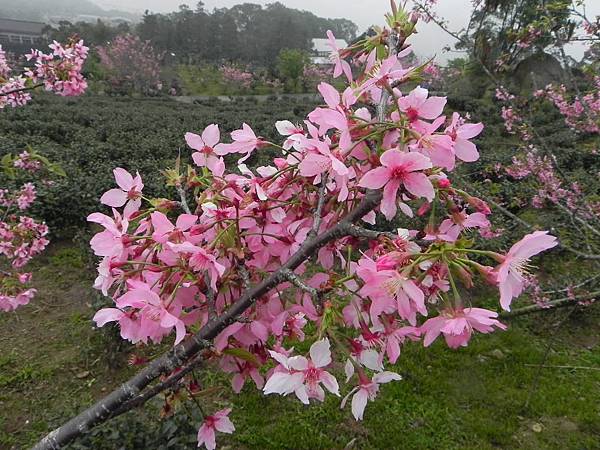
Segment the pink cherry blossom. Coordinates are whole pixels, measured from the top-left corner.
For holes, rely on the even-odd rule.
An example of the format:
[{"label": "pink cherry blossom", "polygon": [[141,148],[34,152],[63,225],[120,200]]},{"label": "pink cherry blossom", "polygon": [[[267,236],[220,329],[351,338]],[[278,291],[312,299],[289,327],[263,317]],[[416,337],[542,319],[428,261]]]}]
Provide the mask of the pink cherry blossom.
[{"label": "pink cherry blossom", "polygon": [[277,121],[275,125],[277,130],[280,135],[287,137],[283,145],[284,150],[289,150],[293,147],[296,148],[299,138],[305,135],[305,131],[301,126],[293,124],[293,123],[287,120],[282,121]]},{"label": "pink cherry blossom", "polygon": [[115,208],[122,207],[127,203],[124,214],[128,218],[133,212],[138,211],[141,205],[141,200],[142,192],[144,185],[138,172],[134,178],[129,172],[121,168],[115,168],[113,171],[119,189],[112,189],[103,194],[100,200],[105,205]]},{"label": "pink cherry blossom", "polygon": [[402,377],[396,373],[387,371],[383,371],[374,375],[372,380],[366,377],[365,375],[361,376],[360,385],[351,390],[342,401],[341,408],[344,407],[349,397],[353,394],[352,403],[352,413],[356,420],[362,420],[363,418],[364,411],[368,401],[374,401],[379,391],[379,385],[395,381],[402,380]]},{"label": "pink cherry blossom", "polygon": [[497,320],[498,314],[489,310],[478,308],[459,308],[451,310],[445,310],[441,312],[439,316],[429,319],[420,327],[420,331],[424,334],[424,346],[427,347],[441,334],[443,334],[449,348],[457,348],[461,346],[466,346],[469,341],[474,330],[487,334],[493,331],[494,327],[505,330],[506,326]]},{"label": "pink cherry blossom", "polygon": [[223,145],[219,144],[220,138],[220,133],[218,125],[212,124],[206,127],[201,136],[190,132],[186,133],[185,138],[187,145],[191,148],[198,151],[192,154],[193,161],[200,167],[206,167],[214,174],[220,173],[219,176],[223,174],[224,167],[224,163],[223,159],[218,157],[215,151]]},{"label": "pink cherry blossom", "polygon": [[454,142],[450,136],[435,132],[444,124],[445,117],[440,117],[432,123],[420,122],[418,127],[414,130],[419,134],[419,138],[409,145],[410,149],[421,153],[427,156],[431,161],[433,165],[444,168],[448,170],[453,170],[455,166]]},{"label": "pink cherry blossom", "polygon": [[434,120],[441,115],[446,104],[447,100],[445,97],[428,97],[428,90],[418,86],[409,93],[409,95],[399,98],[398,103],[399,109],[406,114],[411,122],[414,122],[420,119]]},{"label": "pink cherry blossom", "polygon": [[484,127],[482,123],[472,124],[466,124],[459,114],[455,112],[452,116],[452,121],[445,131],[454,141],[454,154],[461,160],[467,162],[473,162],[479,160],[479,153],[475,144],[474,144],[469,140],[477,136],[482,132]]},{"label": "pink cherry blossom", "polygon": [[556,237],[549,235],[547,231],[537,231],[523,237],[520,241],[513,245],[504,258],[503,262],[496,268],[497,279],[501,295],[500,302],[503,309],[509,311],[512,299],[518,297],[522,292],[525,282],[524,274],[527,272],[528,262],[535,255],[558,245],[558,241]]},{"label": "pink cherry blossom", "polygon": [[108,257],[120,255],[124,249],[124,237],[127,232],[129,224],[127,218],[122,218],[117,211],[113,209],[114,219],[101,213],[95,213],[91,214],[86,218],[90,222],[98,223],[103,226],[105,230],[95,235],[90,242],[92,248],[97,256],[101,256]]},{"label": "pink cherry blossom", "polygon": [[389,221],[395,217],[397,209],[397,190],[402,186],[410,193],[418,197],[425,197],[428,201],[432,201],[435,195],[433,185],[426,175],[421,171],[432,167],[431,161],[426,157],[417,153],[408,153],[393,149],[385,152],[380,159],[382,166],[371,170],[364,175],[359,182],[360,186],[372,189],[379,189],[384,187],[383,196],[380,209]]},{"label": "pink cherry blossom", "polygon": [[342,73],[346,75],[348,82],[352,82],[353,78],[351,68],[349,63],[340,56],[340,50],[337,46],[336,39],[332,31],[328,30],[326,34],[328,38],[328,44],[331,49],[331,59],[334,64],[334,78],[338,78]]},{"label": "pink cherry blossom", "polygon": [[214,450],[216,447],[216,440],[215,435],[217,431],[224,433],[231,434],[235,431],[235,428],[228,416],[231,412],[231,408],[227,408],[221,410],[210,416],[206,416],[202,424],[199,429],[197,438],[198,442],[198,447],[205,446],[207,450]]},{"label": "pink cherry blossom", "polygon": [[312,344],[310,351],[310,359],[300,356],[289,357],[274,351],[269,351],[270,355],[280,364],[267,381],[263,389],[264,394],[276,393],[285,396],[293,392],[302,403],[309,404],[309,399],[314,398],[320,401],[324,400],[324,391],[321,384],[332,394],[339,396],[339,387],[336,378],[322,368],[332,363],[329,340],[323,339]]},{"label": "pink cherry blossom", "polygon": [[250,157],[253,151],[265,145],[265,141],[257,136],[249,125],[245,123],[243,123],[242,129],[233,131],[231,135],[234,142],[230,144],[220,144],[215,150],[216,155],[225,155],[235,153],[246,154],[237,163],[242,163]]},{"label": "pink cherry blossom", "polygon": [[181,242],[183,235],[182,233],[188,230],[195,224],[198,219],[198,216],[187,214],[182,214],[177,218],[175,226],[164,213],[156,211],[151,214],[151,220],[154,230],[152,237],[155,241],[164,244],[170,239],[172,239],[176,242]]}]

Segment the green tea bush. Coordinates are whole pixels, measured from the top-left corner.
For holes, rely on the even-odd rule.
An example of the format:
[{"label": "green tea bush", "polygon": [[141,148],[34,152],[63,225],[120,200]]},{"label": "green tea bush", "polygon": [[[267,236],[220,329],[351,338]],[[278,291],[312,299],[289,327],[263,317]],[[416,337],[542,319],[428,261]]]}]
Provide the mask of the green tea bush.
[{"label": "green tea bush", "polygon": [[[188,131],[201,132],[209,123],[221,123],[222,139],[229,139],[228,133],[237,128],[246,120],[260,135],[273,140],[277,132],[273,126],[274,119],[300,121],[314,105],[302,104],[286,99],[258,103],[250,101],[225,103],[215,100],[192,105],[179,103],[169,99],[140,99],[96,97],[92,96],[71,100],[41,95],[31,107],[3,111],[0,115],[0,156],[22,150],[29,145],[53,161],[60,164],[68,175],[51,187],[39,186],[41,200],[36,213],[45,218],[55,234],[69,237],[74,229],[84,224],[86,216],[98,209],[98,200],[102,193],[114,185],[112,168],[119,167],[142,174],[145,185],[144,193],[160,198],[166,194],[159,167],[173,166],[179,150],[184,157],[191,153],[184,142],[184,134]],[[257,165],[267,164],[273,156],[267,152],[259,153],[249,163]]]}]

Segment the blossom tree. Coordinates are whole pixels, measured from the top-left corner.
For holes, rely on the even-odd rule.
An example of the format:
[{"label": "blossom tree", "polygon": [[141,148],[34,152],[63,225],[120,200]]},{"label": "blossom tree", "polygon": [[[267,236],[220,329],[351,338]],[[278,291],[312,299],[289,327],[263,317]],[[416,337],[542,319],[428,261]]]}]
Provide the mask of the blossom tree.
[{"label": "blossom tree", "polygon": [[[64,175],[62,169],[31,149],[27,149],[16,156],[8,154],[2,158],[2,169],[6,183],[0,190],[0,253],[2,266],[0,272],[0,311],[10,311],[28,303],[37,292],[29,286],[32,276],[31,272],[24,272],[24,268],[29,261],[44,250],[48,243],[48,227],[25,213],[37,199],[36,187],[31,181],[32,177],[48,184],[51,175]],[[55,41],[50,47],[51,52],[46,54],[38,50],[32,50],[25,58],[35,64],[20,74],[15,74],[9,65],[5,53],[0,45],[0,108],[25,106],[31,99],[31,92],[40,86],[61,96],[74,96],[82,94],[88,85],[81,71],[89,50],[80,40],[72,39],[65,46]],[[21,184],[23,178],[28,178],[28,181]]]},{"label": "blossom tree", "polygon": [[[565,282],[563,274],[557,284],[543,288],[535,277],[528,276],[526,282],[530,294],[539,309],[590,303],[600,296],[600,286],[595,274],[600,256],[600,212],[597,199],[597,185],[576,179],[565,160],[547,140],[544,132],[536,122],[532,112],[552,105],[560,115],[573,140],[578,143],[578,154],[591,159],[597,154],[600,143],[600,78],[597,74],[600,33],[600,17],[591,18],[587,15],[584,3],[579,1],[509,2],[502,6],[483,1],[475,4],[470,24],[482,22],[488,25],[455,32],[434,11],[435,2],[415,0],[416,14],[436,23],[456,39],[460,48],[468,51],[472,61],[478,65],[495,88],[495,99],[499,107],[506,133],[517,137],[512,162],[506,166],[496,163],[497,177],[519,186],[520,195],[512,194],[513,202],[545,211],[553,218],[553,232],[561,237],[561,247],[583,264],[589,265],[591,274]],[[564,81],[541,86],[533,85],[529,92],[508,87],[510,80],[506,77],[522,59],[533,52],[543,51],[556,55],[562,66]],[[487,27],[497,35],[503,35],[508,43],[498,43],[493,62],[481,54],[481,30]],[[533,231],[537,225],[515,215],[507,208],[482,195],[518,227]],[[576,62],[566,54],[566,47],[574,42],[586,47],[583,61]],[[497,12],[515,15],[523,19],[513,26],[511,21],[499,22],[492,19]],[[591,167],[585,172],[588,178]]]},{"label": "blossom tree", "polygon": [[[473,248],[471,237],[488,231],[490,210],[484,201],[454,186],[451,175],[455,167],[478,159],[477,146],[471,141],[484,127],[457,115],[443,116],[446,99],[428,95],[427,89],[404,87],[420,80],[424,67],[406,64],[417,19],[393,2],[386,26],[347,49],[334,51],[335,73],[347,77],[346,87],[341,91],[324,82],[317,87],[325,102],[310,113],[302,125],[279,120],[275,125],[282,137],[281,145],[258,136],[247,123],[224,140],[217,123],[186,135],[194,163],[181,173],[180,166],[167,171],[167,183],[177,191],[176,199],[151,199],[144,190],[142,177],[120,168],[115,170],[116,187],[101,198],[111,215],[97,212],[87,218],[101,229],[91,240],[92,251],[101,258],[95,286],[112,299],[113,306],[99,310],[93,319],[98,326],[116,323],[123,339],[143,346],[173,338],[174,346],[109,395],[41,440],[35,449],[60,448],[95,425],[142,404],[165,389],[192,390],[190,373],[202,362],[210,360],[231,376],[232,389],[239,393],[247,382],[268,395],[292,395],[305,405],[323,401],[326,396],[344,397],[342,407],[351,396],[351,414],[360,421],[385,384],[401,379],[389,366],[398,360],[402,345],[419,340],[427,347],[441,335],[451,349],[467,345],[476,333],[486,334],[505,327],[496,312],[472,305],[463,292],[482,282],[499,287],[501,308],[508,310],[523,290],[529,259],[557,245],[557,239],[543,230],[530,233],[504,253]],[[214,449],[216,432],[233,433],[235,426],[229,408],[205,415],[198,432],[198,444]],[[243,161],[268,148],[279,152],[272,165],[249,169]],[[297,352],[293,345],[303,340],[311,344],[307,355]],[[339,383],[335,362],[344,367],[346,384]],[[237,170],[228,171],[224,162],[238,156]],[[343,69],[351,62],[362,69],[353,73]],[[394,232],[374,227],[378,220]],[[406,227],[397,229],[397,217]]]},{"label": "blossom tree", "polygon": [[97,50],[101,63],[108,73],[108,80],[115,89],[129,89],[146,94],[162,90],[162,84],[160,76],[160,62],[164,54],[156,51],[148,41],[143,41],[137,36],[129,34],[117,36],[113,41],[104,46],[99,46]]}]

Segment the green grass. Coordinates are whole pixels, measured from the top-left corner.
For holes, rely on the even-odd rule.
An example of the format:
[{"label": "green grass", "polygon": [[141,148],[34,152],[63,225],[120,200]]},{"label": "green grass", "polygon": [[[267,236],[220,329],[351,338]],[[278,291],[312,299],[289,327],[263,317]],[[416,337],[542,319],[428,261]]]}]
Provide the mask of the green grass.
[{"label": "green grass", "polygon": [[[232,394],[227,377],[209,367],[197,373],[208,393],[198,399],[208,413],[231,405],[236,432],[233,436],[218,435],[218,443],[229,448],[288,449],[339,448],[374,449],[600,449],[600,371],[591,369],[600,367],[599,307],[569,315],[567,309],[512,321],[508,331],[474,338],[470,347],[454,351],[438,341],[427,350],[417,343],[406,345],[395,369],[404,376],[402,381],[383,385],[376,403],[368,403],[363,422],[355,422],[348,409],[339,410],[340,399],[328,395],[324,403],[306,407],[293,397],[265,396],[248,384],[240,397]],[[94,276],[83,268],[84,255],[71,246],[55,246],[38,264],[36,283],[41,294],[29,305],[12,314],[1,314],[0,322],[0,449],[27,448],[48,431],[108,392],[134,372],[119,358],[110,358],[114,341],[107,340],[105,333],[93,329],[90,285]],[[74,449],[193,448],[199,417],[193,403],[180,406],[173,417],[162,421],[158,414],[164,400],[157,398],[143,410],[131,412],[100,427],[73,445]],[[581,366],[589,369],[538,368],[550,343],[545,366]],[[342,383],[342,396],[350,389]]]}]

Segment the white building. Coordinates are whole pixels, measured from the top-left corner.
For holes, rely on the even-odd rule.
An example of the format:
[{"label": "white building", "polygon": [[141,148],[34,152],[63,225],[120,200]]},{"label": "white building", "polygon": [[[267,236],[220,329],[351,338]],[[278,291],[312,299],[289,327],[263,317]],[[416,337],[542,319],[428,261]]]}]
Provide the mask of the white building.
[{"label": "white building", "polygon": [[[330,55],[332,51],[328,39],[322,39],[316,38],[312,40],[311,62],[316,65],[327,65],[331,64]],[[345,48],[349,45],[345,40],[341,39],[336,39],[336,44],[337,48],[341,49]]]},{"label": "white building", "polygon": [[44,23],[0,18],[0,44],[24,44],[28,45],[35,44],[43,38],[43,32],[46,25]]}]

